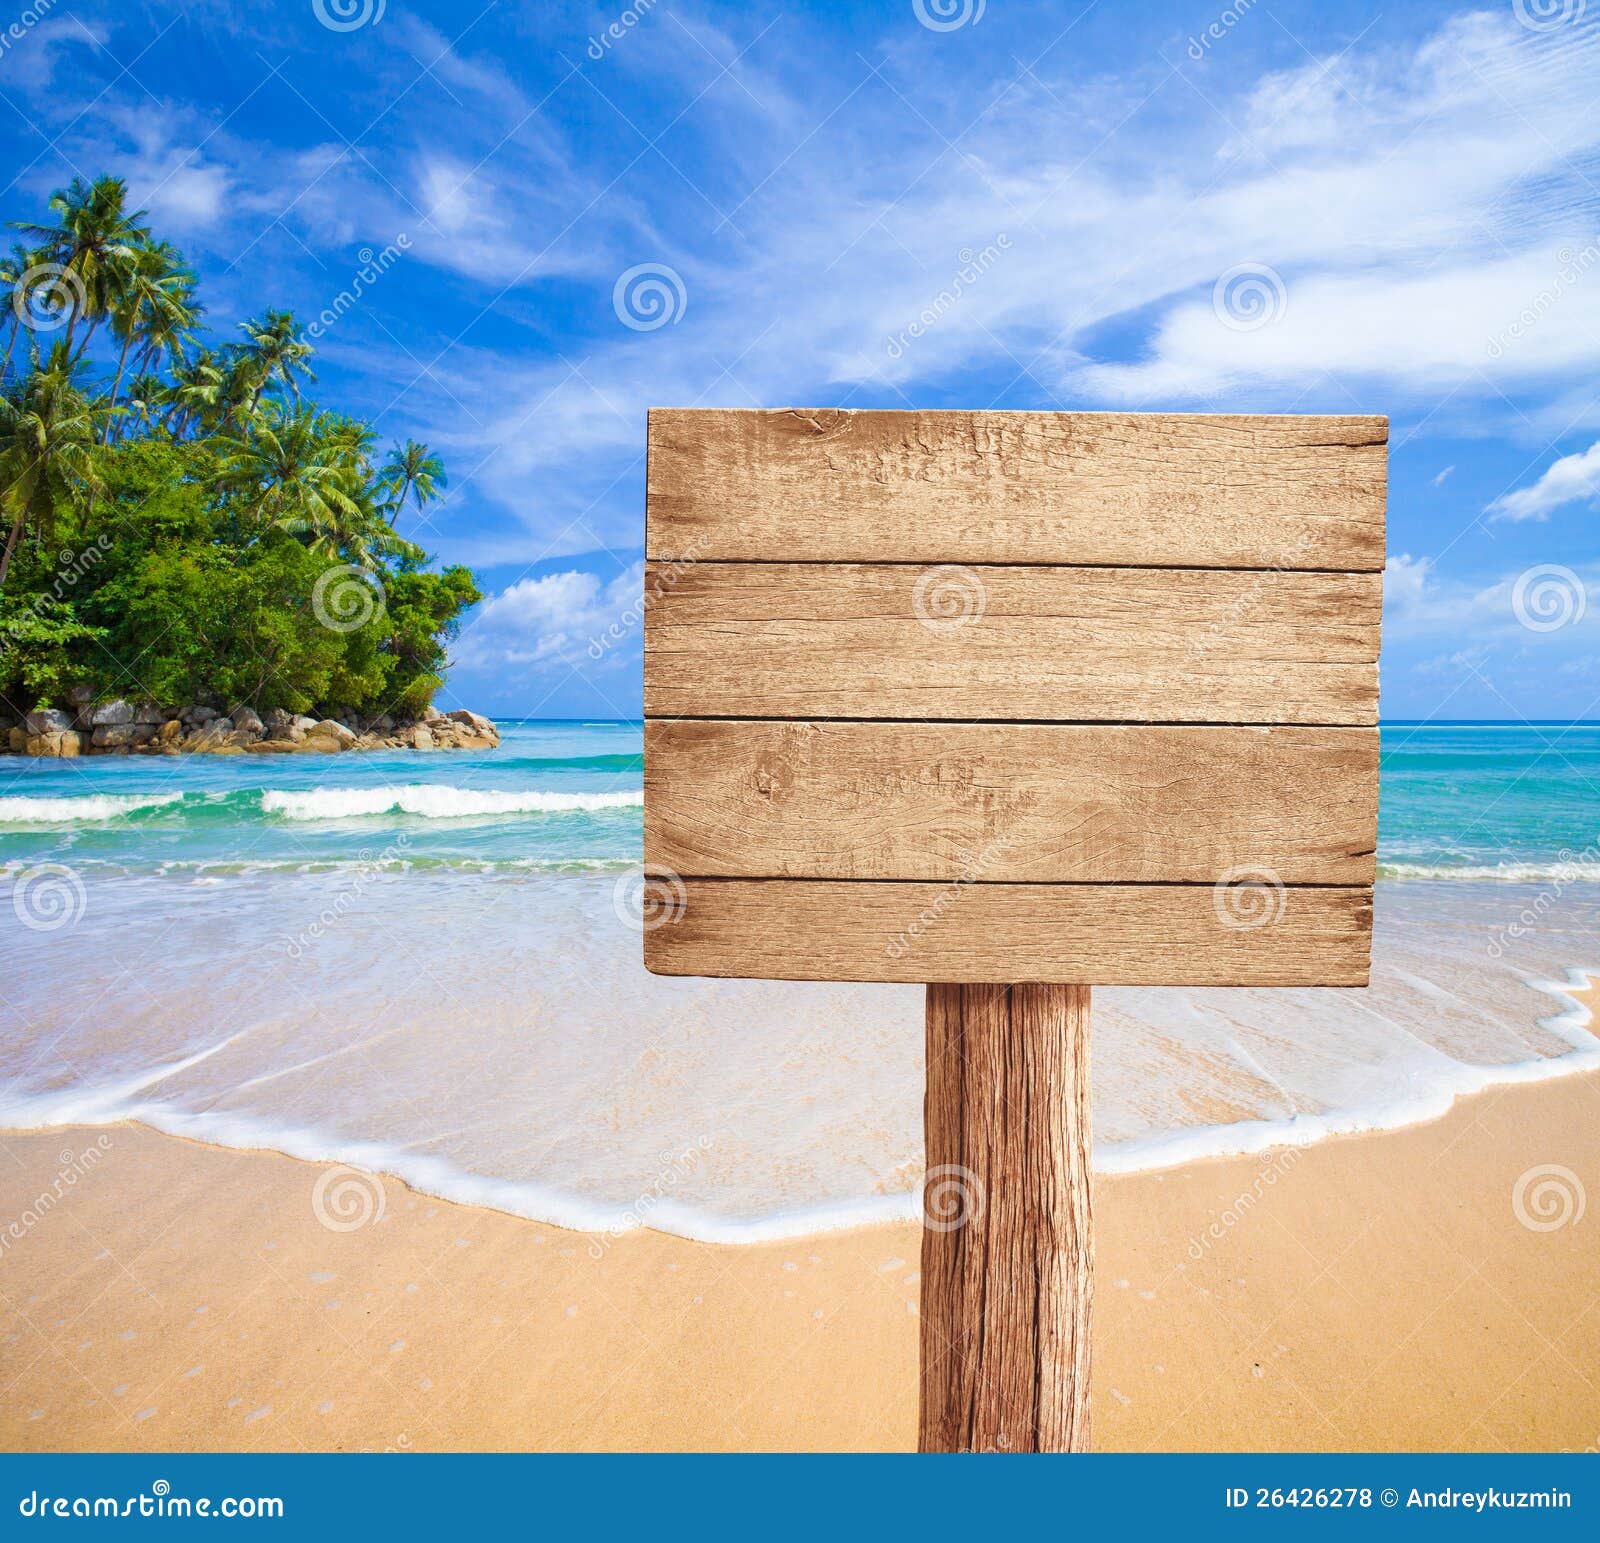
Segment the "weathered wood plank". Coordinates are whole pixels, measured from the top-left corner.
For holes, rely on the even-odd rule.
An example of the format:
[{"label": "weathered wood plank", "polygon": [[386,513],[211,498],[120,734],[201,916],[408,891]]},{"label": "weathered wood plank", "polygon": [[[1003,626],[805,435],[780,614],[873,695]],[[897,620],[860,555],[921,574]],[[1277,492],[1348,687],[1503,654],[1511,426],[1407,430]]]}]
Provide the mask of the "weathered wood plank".
[{"label": "weathered wood plank", "polygon": [[654,409],[649,418],[647,555],[654,558],[841,561],[1066,563],[1271,568],[1381,570],[1384,561],[1387,419],[1381,417],[999,412]]},{"label": "weathered wood plank", "polygon": [[1212,882],[1234,867],[1272,867],[1284,883],[1360,884],[1373,881],[1377,824],[1377,730],[1359,729],[1088,725],[652,720],[645,725],[645,862],[689,876],[1060,882]]},{"label": "weathered wood plank", "polygon": [[1058,982],[1066,983],[1261,986],[1361,986],[1368,980],[1372,895],[1368,887],[1277,887],[1241,881],[1230,885],[1082,885],[686,879],[669,874],[650,881],[661,891],[644,938],[645,967],[657,974],[809,980],[926,982],[930,976],[969,983]]},{"label": "weathered wood plank", "polygon": [[1376,723],[1381,574],[1037,567],[700,563],[671,568],[649,565],[645,636],[645,711],[650,716],[822,717],[1356,724]]},{"label": "weathered wood plank", "polygon": [[1071,985],[976,986],[935,983],[926,992],[926,1154],[920,1336],[921,1385],[919,1451],[1080,1452],[1089,1447],[1090,1327],[1093,1275],[1090,1163],[1089,1048],[1090,989]]}]

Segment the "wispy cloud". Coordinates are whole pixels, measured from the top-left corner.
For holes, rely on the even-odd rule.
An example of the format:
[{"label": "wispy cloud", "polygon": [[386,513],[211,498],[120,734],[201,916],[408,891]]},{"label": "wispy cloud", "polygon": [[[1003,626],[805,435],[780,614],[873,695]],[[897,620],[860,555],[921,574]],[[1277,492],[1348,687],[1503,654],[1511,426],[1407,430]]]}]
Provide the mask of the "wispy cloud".
[{"label": "wispy cloud", "polygon": [[1600,498],[1600,441],[1583,451],[1557,459],[1532,485],[1506,493],[1492,502],[1486,511],[1496,518],[1508,520],[1544,520],[1555,510],[1574,502]]}]

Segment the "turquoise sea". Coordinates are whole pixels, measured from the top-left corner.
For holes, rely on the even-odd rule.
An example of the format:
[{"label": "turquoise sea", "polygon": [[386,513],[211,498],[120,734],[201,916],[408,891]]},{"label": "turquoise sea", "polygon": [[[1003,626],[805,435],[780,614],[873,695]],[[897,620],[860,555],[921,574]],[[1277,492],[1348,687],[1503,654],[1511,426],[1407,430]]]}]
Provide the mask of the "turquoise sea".
[{"label": "turquoise sea", "polygon": [[[921,989],[655,979],[638,962],[642,765],[639,723],[504,722],[497,751],[0,761],[0,1126],[137,1119],[186,1136],[392,1172],[425,1190],[601,1233],[643,1224],[719,1240],[780,1236],[914,1212],[920,1166]],[[1600,1065],[1600,1046],[1569,990],[1600,965],[1600,725],[1397,724],[1385,725],[1374,978],[1369,992],[1109,989],[1095,993],[1096,1162],[1105,1169],[1143,1167],[1434,1117],[1463,1092]]]}]

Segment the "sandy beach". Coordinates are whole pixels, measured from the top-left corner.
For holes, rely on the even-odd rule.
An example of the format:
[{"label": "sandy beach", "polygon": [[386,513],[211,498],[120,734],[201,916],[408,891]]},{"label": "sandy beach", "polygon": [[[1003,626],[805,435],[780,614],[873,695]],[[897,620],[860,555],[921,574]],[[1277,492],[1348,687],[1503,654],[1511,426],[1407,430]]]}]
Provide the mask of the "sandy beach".
[{"label": "sandy beach", "polygon": [[[401,1184],[265,1153],[217,1149],[127,1125],[5,1134],[0,1140],[1,1440],[22,1450],[907,1449],[915,1443],[919,1229],[895,1224],[765,1245],[712,1246],[645,1231],[613,1237],[576,1233],[414,1193]],[[1097,1181],[1095,1444],[1099,1449],[1594,1449],[1600,1438],[1600,1214],[1582,1214],[1600,1173],[1600,1074],[1491,1089],[1428,1125]]]}]

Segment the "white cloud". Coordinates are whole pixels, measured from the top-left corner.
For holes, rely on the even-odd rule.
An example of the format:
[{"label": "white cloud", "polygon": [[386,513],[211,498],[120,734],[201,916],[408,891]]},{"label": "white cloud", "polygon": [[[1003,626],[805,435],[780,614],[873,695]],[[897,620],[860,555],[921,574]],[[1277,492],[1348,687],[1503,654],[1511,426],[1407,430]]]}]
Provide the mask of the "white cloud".
[{"label": "white cloud", "polygon": [[554,683],[564,670],[580,670],[589,678],[636,663],[639,649],[644,568],[638,562],[605,584],[595,573],[575,568],[520,580],[489,598],[467,622],[453,651],[455,662],[468,669],[491,669],[530,679],[543,678]]},{"label": "white cloud", "polygon": [[1600,497],[1600,442],[1596,442],[1585,451],[1563,457],[1554,462],[1532,485],[1504,494],[1489,505],[1488,512],[1496,518],[1508,520],[1545,520],[1552,511],[1575,501]]},{"label": "white cloud", "polygon": [[[1471,636],[1475,647],[1508,642],[1559,650],[1575,647],[1585,653],[1593,652],[1600,629],[1600,570],[1592,566],[1586,573],[1551,564],[1535,564],[1487,583],[1449,578],[1440,574],[1431,558],[1398,554],[1390,556],[1384,572],[1384,646],[1428,637],[1449,641]],[[1556,616],[1571,618],[1554,627],[1527,626],[1522,615],[1540,623]]]}]

